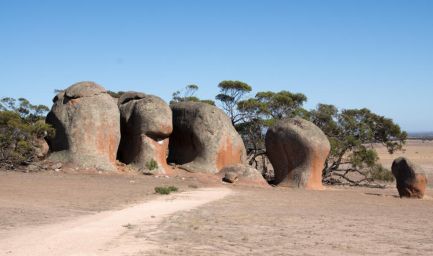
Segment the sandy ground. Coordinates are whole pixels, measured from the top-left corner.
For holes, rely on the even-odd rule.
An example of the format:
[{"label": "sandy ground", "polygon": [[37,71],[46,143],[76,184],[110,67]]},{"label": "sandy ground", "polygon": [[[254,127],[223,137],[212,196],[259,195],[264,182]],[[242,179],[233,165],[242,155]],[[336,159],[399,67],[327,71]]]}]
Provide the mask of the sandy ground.
[{"label": "sandy ground", "polygon": [[0,171],[0,239],[8,232],[24,226],[51,223],[69,219],[73,217],[121,208],[155,198],[154,187],[172,185],[177,186],[181,192],[203,186],[195,177],[173,177],[169,178],[138,175],[110,175],[88,174],[70,174],[59,172],[25,173]]},{"label": "sandy ground", "polygon": [[140,232],[147,233],[151,232],[164,217],[179,211],[190,210],[209,202],[223,198],[231,192],[227,188],[206,188],[163,197],[115,211],[108,211],[63,222],[48,225],[27,227],[9,233],[7,237],[0,240],[0,254],[23,256],[30,255],[41,256],[48,255],[57,256],[80,255],[129,255],[148,251],[154,246],[143,238],[136,237],[130,230],[139,227]]},{"label": "sandy ground", "polygon": [[257,189],[237,189],[236,193],[224,199],[189,212],[178,213],[164,220],[156,233],[148,234],[137,231],[137,236],[143,236],[161,246],[150,253],[137,255],[431,255],[433,248],[433,200],[429,197],[423,200],[399,199],[394,189],[381,190],[373,189],[354,189],[315,191],[308,191],[285,189],[273,189],[269,190]]},{"label": "sandy ground", "polygon": [[[138,175],[115,175],[79,174],[58,172],[26,173],[0,171],[0,255],[74,255],[326,255],[430,255],[433,250],[433,189],[429,187],[424,200],[399,199],[393,184],[384,189],[328,187],[323,191],[311,191],[277,188],[252,188],[223,184],[217,179],[210,181],[208,176],[185,174],[169,178]],[[382,147],[377,147],[381,163],[389,168],[394,158],[404,155],[424,167],[432,186],[433,180],[433,142],[408,141],[405,152],[389,155]],[[154,186],[173,185],[180,189],[180,193],[170,196],[155,195]],[[209,190],[205,187],[218,187]]]},{"label": "sandy ground", "polygon": [[433,141],[412,140],[408,140],[405,146],[403,151],[399,151],[393,154],[389,154],[384,146],[380,145],[376,145],[375,148],[377,151],[380,161],[386,168],[391,169],[391,166],[394,159],[401,156],[407,157],[409,159],[420,165],[424,170],[427,176],[428,180],[430,180],[429,186],[433,188]]},{"label": "sandy ground", "polygon": [[[429,255],[433,249],[433,208],[432,191],[428,189],[426,199],[420,200],[399,199],[395,189],[338,188],[328,187],[323,191],[311,191],[277,188],[246,188],[234,185],[221,185],[216,189],[194,188],[203,184],[193,179],[144,177],[140,176],[75,175],[60,173],[46,173],[32,174],[0,172],[0,255],[325,255]],[[154,195],[153,188],[159,184],[175,185],[185,192],[169,196]]]}]

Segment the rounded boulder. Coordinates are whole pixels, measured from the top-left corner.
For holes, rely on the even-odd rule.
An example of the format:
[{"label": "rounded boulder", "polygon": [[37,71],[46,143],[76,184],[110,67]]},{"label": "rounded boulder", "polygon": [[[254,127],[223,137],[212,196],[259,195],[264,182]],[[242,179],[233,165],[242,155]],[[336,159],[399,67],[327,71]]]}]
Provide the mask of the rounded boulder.
[{"label": "rounded boulder", "polygon": [[223,168],[229,165],[238,164],[243,164],[246,160],[246,151],[242,139],[233,126],[229,118],[223,111],[216,107],[206,103],[198,102],[178,102],[171,105],[173,113],[173,133],[170,138],[169,149],[169,162],[178,164],[180,168],[193,172],[198,172],[217,173]]},{"label": "rounded boulder", "polygon": [[46,119],[47,123],[51,124],[56,130],[55,136],[47,139],[51,153],[50,158],[56,161],[67,162],[73,163],[81,167],[98,169],[112,171],[116,171],[116,156],[120,138],[120,115],[117,105],[103,87],[93,82],[80,82],[69,87],[55,96],[53,100],[53,105]]},{"label": "rounded boulder", "polygon": [[248,165],[238,164],[230,165],[223,168],[220,172],[223,181],[230,183],[236,183],[241,185],[265,187],[268,187],[269,185],[258,170]]},{"label": "rounded boulder", "polygon": [[408,159],[403,157],[399,157],[393,161],[392,166],[392,172],[396,180],[396,186],[399,193],[400,197],[415,198],[423,198],[425,191],[427,183],[427,179],[423,170],[420,166],[414,163]]},{"label": "rounded boulder", "polygon": [[285,119],[279,121],[273,126],[269,128],[266,134],[265,141],[267,155],[274,169],[275,177],[274,181],[275,185],[313,189],[322,189],[322,173],[325,163],[330,151],[330,144],[326,135],[315,125],[312,122],[296,117],[295,118]]},{"label": "rounded boulder", "polygon": [[169,170],[167,163],[169,137],[173,130],[172,121],[172,113],[170,107],[160,97],[137,92],[127,92],[119,98],[119,105],[121,120],[121,132],[122,136],[119,148],[118,156],[119,160],[147,173],[161,173],[166,174]]}]

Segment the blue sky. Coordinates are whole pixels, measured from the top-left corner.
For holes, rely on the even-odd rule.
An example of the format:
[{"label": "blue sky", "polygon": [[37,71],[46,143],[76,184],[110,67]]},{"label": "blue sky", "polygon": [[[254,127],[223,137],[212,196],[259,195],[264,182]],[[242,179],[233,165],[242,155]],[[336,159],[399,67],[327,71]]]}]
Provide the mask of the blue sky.
[{"label": "blue sky", "polygon": [[198,97],[212,99],[217,92],[217,84],[222,80],[241,80],[253,86],[254,91],[273,90],[286,90],[305,93],[308,98],[307,108],[314,108],[317,103],[332,103],[341,108],[354,108],[367,107],[380,114],[392,118],[408,131],[433,131],[433,21],[433,0],[403,0],[279,1],[225,0],[211,1],[108,1],[80,1],[14,1],[0,0],[0,96],[25,97],[36,103],[50,105],[54,89],[66,87],[78,81],[93,80],[112,90],[134,90],[157,95],[169,101],[172,92],[192,83],[200,86]]}]

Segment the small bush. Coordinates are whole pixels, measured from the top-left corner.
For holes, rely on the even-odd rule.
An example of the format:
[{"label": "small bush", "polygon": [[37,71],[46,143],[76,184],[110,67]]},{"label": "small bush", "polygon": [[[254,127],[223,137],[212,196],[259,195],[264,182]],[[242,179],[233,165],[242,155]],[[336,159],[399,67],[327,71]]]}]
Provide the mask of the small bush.
[{"label": "small bush", "polygon": [[375,165],[374,168],[373,166],[369,172],[369,176],[374,180],[378,180],[388,182],[392,182],[394,181],[394,177],[391,171],[385,168],[381,165]]},{"label": "small bush", "polygon": [[167,187],[155,187],[155,193],[163,195],[167,195],[171,193],[172,192],[177,192],[178,190],[178,188],[174,186],[169,186]]},{"label": "small bush", "polygon": [[146,163],[146,168],[151,171],[157,169],[158,167],[158,163],[153,159],[152,159]]}]

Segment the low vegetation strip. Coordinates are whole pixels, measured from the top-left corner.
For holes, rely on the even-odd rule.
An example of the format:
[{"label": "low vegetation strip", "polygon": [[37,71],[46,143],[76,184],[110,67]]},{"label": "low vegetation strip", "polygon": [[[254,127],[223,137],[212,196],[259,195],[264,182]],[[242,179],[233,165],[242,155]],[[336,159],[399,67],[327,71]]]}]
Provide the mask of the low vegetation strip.
[{"label": "low vegetation strip", "polygon": [[173,192],[177,192],[178,190],[178,188],[174,186],[168,186],[164,187],[155,187],[155,193],[163,195],[167,195]]}]

